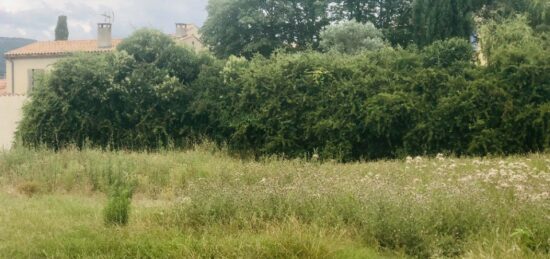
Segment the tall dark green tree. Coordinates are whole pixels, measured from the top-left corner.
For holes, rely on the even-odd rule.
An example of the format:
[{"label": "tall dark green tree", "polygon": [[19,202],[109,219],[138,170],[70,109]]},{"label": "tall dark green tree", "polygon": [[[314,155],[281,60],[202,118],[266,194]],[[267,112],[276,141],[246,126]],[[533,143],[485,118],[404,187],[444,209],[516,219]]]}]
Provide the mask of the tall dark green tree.
[{"label": "tall dark green tree", "polygon": [[394,44],[407,45],[410,41],[410,20],[411,16],[412,0],[342,0],[333,2],[331,10],[333,17],[338,20],[354,20],[362,23],[371,22],[384,33],[385,38]]},{"label": "tall dark green tree", "polygon": [[68,40],[69,33],[67,23],[67,16],[62,15],[58,17],[57,25],[55,29],[55,40],[57,41],[61,41]]},{"label": "tall dark green tree", "polygon": [[309,48],[316,49],[319,45],[319,33],[328,23],[352,20],[362,23],[370,22],[384,34],[384,38],[392,44],[405,46],[414,43],[422,47],[436,41],[455,37],[467,39],[476,34],[474,21],[476,17],[492,20],[502,20],[517,14],[526,14],[529,18],[531,26],[542,31],[550,31],[550,0],[299,0],[293,1],[271,0],[210,0],[208,7],[209,16],[203,28],[203,39],[219,57],[226,57],[230,55],[238,55],[250,57],[256,53],[268,56],[277,48],[297,51]]},{"label": "tall dark green tree", "polygon": [[413,5],[412,12],[412,21],[413,39],[418,45],[425,46],[435,41],[455,37],[467,39],[474,34],[474,16],[476,11],[483,6],[483,1],[475,0],[416,0]]},{"label": "tall dark green tree", "polygon": [[377,15],[377,9],[379,6],[380,0],[342,0],[338,1],[334,1],[334,5],[332,9],[338,19],[342,19],[355,20],[362,23],[371,22],[376,25]]},{"label": "tall dark green tree", "polygon": [[412,6],[413,0],[380,0],[378,20],[376,24],[377,28],[381,29],[387,40],[394,44],[407,45],[411,42],[411,24]]},{"label": "tall dark green tree", "polygon": [[529,2],[535,1],[537,0],[485,0],[484,3],[486,7],[482,10],[480,10],[479,15],[487,19],[496,19],[498,20],[509,17],[518,13],[522,13],[527,11],[529,6]]},{"label": "tall dark green tree", "polygon": [[329,24],[328,12],[329,0],[303,0],[291,1],[269,0],[211,0],[208,5],[208,18],[202,29],[202,37],[205,43],[209,45],[215,54],[220,57],[226,57],[230,55],[237,55],[249,57],[257,53],[268,56],[276,49],[281,48],[289,50],[302,50],[311,46],[315,48],[319,43],[319,34],[322,28]]}]

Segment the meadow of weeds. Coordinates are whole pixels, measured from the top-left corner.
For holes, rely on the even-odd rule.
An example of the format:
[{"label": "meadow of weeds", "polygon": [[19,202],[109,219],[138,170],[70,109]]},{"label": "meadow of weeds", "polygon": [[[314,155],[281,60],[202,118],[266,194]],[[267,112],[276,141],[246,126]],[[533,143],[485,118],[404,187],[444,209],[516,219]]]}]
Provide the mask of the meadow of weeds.
[{"label": "meadow of weeds", "polygon": [[[96,258],[131,257],[164,258],[168,257],[329,258],[461,257],[466,258],[548,258],[550,254],[550,154],[539,154],[501,158],[452,158],[441,156],[433,158],[408,158],[404,160],[352,163],[318,162],[269,158],[254,161],[237,159],[206,145],[187,151],[167,151],[152,153],[88,150],[66,150],[58,152],[18,148],[0,155],[0,257],[92,257]],[[132,195],[127,226],[104,224],[104,216],[113,200],[107,197],[121,176],[132,184]]]}]

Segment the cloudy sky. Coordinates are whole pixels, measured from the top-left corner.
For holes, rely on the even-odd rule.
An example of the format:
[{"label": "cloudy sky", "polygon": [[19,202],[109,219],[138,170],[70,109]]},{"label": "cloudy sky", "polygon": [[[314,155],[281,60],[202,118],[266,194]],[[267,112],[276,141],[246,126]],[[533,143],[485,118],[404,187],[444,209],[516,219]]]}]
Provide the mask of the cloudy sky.
[{"label": "cloudy sky", "polygon": [[0,37],[20,37],[38,40],[53,40],[55,27],[58,15],[68,15],[69,39],[92,39],[96,37],[96,23],[105,21],[101,14],[114,12],[113,37],[118,38],[126,37],[137,28],[148,27],[159,29],[167,33],[175,33],[175,22],[194,23],[201,26],[207,17],[206,8],[207,0],[70,0],[0,0]]}]

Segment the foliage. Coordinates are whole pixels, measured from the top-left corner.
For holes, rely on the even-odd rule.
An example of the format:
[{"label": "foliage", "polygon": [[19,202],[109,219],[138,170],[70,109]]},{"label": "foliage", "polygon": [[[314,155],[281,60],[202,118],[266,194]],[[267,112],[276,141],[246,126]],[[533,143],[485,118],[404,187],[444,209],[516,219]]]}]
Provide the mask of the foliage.
[{"label": "foliage", "polygon": [[340,1],[325,0],[279,1],[225,0],[211,0],[208,6],[208,18],[202,29],[203,39],[217,56],[225,58],[231,55],[244,56],[249,58],[258,53],[267,57],[279,48],[289,51],[298,51],[310,48],[317,49],[319,45],[320,33],[332,22],[341,22],[347,20],[355,20],[361,23],[371,22],[383,31],[385,36],[394,44],[408,44],[409,11],[411,0],[371,1],[356,1],[352,0]]},{"label": "foliage", "polygon": [[499,22],[506,19],[511,18],[517,15],[522,15],[528,18],[530,26],[535,30],[548,32],[548,26],[550,26],[550,1],[546,0],[486,0],[486,7],[482,9],[479,13],[480,16],[488,20],[493,20]]},{"label": "foliage", "polygon": [[80,56],[61,61],[56,64],[56,70],[45,78],[43,83],[33,91],[33,97],[32,104],[26,106],[23,119],[19,125],[20,131],[23,137],[23,142],[31,144],[47,143],[52,147],[60,147],[69,144],[68,141],[83,143],[86,138],[92,138],[100,132],[101,120],[98,116],[106,106],[100,105],[100,95],[106,94],[110,79],[110,73],[105,56]]},{"label": "foliage", "polygon": [[101,56],[77,56],[57,63],[53,72],[45,78],[44,87],[39,87],[24,110],[25,116],[20,125],[19,135],[25,145],[61,148],[73,145],[120,149],[156,149],[169,146],[184,147],[191,142],[205,138],[227,146],[236,154],[258,156],[274,154],[291,157],[310,157],[314,154],[324,159],[351,160],[388,158],[445,152],[460,155],[506,154],[544,151],[549,148],[548,106],[550,94],[547,47],[542,36],[537,36],[522,17],[499,24],[488,24],[482,31],[482,47],[487,50],[488,67],[475,66],[473,48],[467,40],[456,38],[436,42],[422,49],[386,47],[353,55],[331,52],[323,53],[312,51],[293,53],[278,51],[268,58],[258,54],[249,60],[232,56],[226,60],[217,60],[206,54],[198,54],[174,44],[168,37],[151,30],[139,31],[120,45],[118,52]]},{"label": "foliage", "polygon": [[[523,49],[523,56],[528,55],[534,56],[538,54],[543,46],[541,39],[534,36],[533,28],[530,28],[525,17],[521,16],[516,18],[507,19],[500,23],[493,21],[491,21],[480,27],[481,44],[481,48],[485,57],[489,63],[498,62],[494,60],[495,52],[522,51]],[[531,50],[531,48],[538,48],[538,50]]]},{"label": "foliage", "polygon": [[128,179],[128,176],[124,176],[118,173],[115,178],[111,184],[108,196],[108,202],[103,211],[104,217],[104,223],[107,225],[114,225],[123,226],[128,224],[130,210],[131,200],[133,194],[134,188],[133,183]]},{"label": "foliage", "polygon": [[279,48],[291,50],[303,50],[309,47],[317,47],[319,34],[322,28],[330,23],[327,12],[329,1],[323,0],[274,1],[238,0],[211,0],[207,8],[209,15],[202,29],[202,39],[218,57],[227,57],[231,55],[250,57],[257,53],[268,56],[275,50]]},{"label": "foliage", "polygon": [[530,20],[531,25],[536,29],[540,31],[550,32],[550,0],[531,0],[530,2],[528,15]]},{"label": "foliage", "polygon": [[412,8],[414,1],[410,0],[337,0],[332,2],[332,7],[330,11],[336,21],[349,20],[354,20],[363,23],[372,23],[383,32],[385,38],[392,44],[405,46],[411,43],[411,25],[410,21]]},{"label": "foliage", "polygon": [[[470,154],[509,153],[541,151],[548,147],[544,135],[548,128],[540,109],[548,103],[548,80],[543,76],[545,65],[523,64],[517,73],[495,71],[495,66],[484,68],[474,66],[472,46],[465,40],[452,39],[435,43],[421,51],[414,50],[386,49],[353,57],[309,52],[297,54],[278,54],[269,59],[258,57],[237,66],[232,62],[224,69],[229,93],[219,100],[222,107],[216,112],[228,119],[229,135],[224,139],[232,149],[259,154],[284,154],[290,156],[307,156],[317,152],[325,158],[349,159],[394,157],[406,154],[435,154],[439,152],[449,152],[457,154]],[[539,64],[546,63],[544,50],[538,48]],[[502,62],[515,67],[509,58]],[[526,85],[520,90],[513,86]],[[532,73],[530,77],[519,76]],[[506,57],[499,53],[499,59]]]},{"label": "foliage", "polygon": [[67,23],[67,16],[62,16],[64,15],[60,16],[59,15],[55,31],[55,40],[58,41],[63,41],[68,40],[69,34]]},{"label": "foliage", "polygon": [[140,29],[132,34],[132,36],[126,39],[117,46],[117,50],[125,52],[133,57],[135,61],[139,63],[158,64],[172,49],[176,44],[169,36],[159,31],[151,29]]},{"label": "foliage", "polygon": [[467,67],[471,64],[474,55],[474,51],[470,43],[466,40],[455,38],[443,41],[436,41],[422,50],[422,54],[424,67],[428,67],[445,68],[450,69],[450,66],[455,65],[457,70],[466,67]]},{"label": "foliage", "polygon": [[267,57],[279,48],[291,52],[300,51],[310,48],[315,50],[319,49],[319,34],[332,24],[347,21],[356,21],[364,24],[371,23],[383,33],[385,39],[394,46],[408,46],[412,44],[427,46],[438,40],[445,40],[450,38],[477,39],[476,21],[503,20],[519,14],[526,15],[532,28],[542,32],[550,30],[550,6],[548,0],[314,0],[289,1],[211,0],[208,5],[208,18],[202,29],[202,37],[204,41],[218,57],[225,58],[234,55],[250,58],[257,53]]},{"label": "foliage", "polygon": [[377,50],[384,47],[383,34],[370,23],[362,24],[355,21],[348,21],[326,27],[320,34],[321,41],[320,42],[320,47],[325,50],[334,50],[346,54],[356,54],[359,52],[367,50],[368,51]]},{"label": "foliage", "polygon": [[192,51],[174,44],[169,37],[149,30],[142,30],[119,45],[121,51],[104,55],[76,55],[56,63],[50,75],[45,78],[44,86],[36,90],[33,94],[32,102],[25,108],[25,118],[20,125],[20,133],[24,142],[33,145],[45,144],[50,147],[57,148],[75,144],[78,148],[88,144],[101,147],[146,149],[172,144],[183,145],[194,133],[187,108],[191,104],[189,84],[197,77],[202,63],[209,62],[210,57],[206,55],[199,56]]},{"label": "foliage", "polygon": [[474,31],[473,17],[475,12],[479,9],[480,5],[478,0],[415,0],[412,13],[412,22],[414,42],[422,46],[428,45],[437,40],[441,40],[453,37],[458,37],[468,39],[473,35]]}]

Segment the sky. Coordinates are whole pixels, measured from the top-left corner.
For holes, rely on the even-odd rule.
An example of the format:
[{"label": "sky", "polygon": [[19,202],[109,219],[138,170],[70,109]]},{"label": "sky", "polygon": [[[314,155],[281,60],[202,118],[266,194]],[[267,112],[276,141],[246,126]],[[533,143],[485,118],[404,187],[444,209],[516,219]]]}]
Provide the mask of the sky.
[{"label": "sky", "polygon": [[124,38],[131,34],[134,30],[145,27],[158,29],[166,33],[175,33],[175,22],[192,23],[201,26],[207,18],[206,6],[209,0],[83,0],[0,0],[0,37],[17,37],[28,38],[42,41],[55,39],[54,32],[58,15],[64,15],[68,16],[69,40],[86,39],[95,39],[97,35],[97,23],[106,21],[102,14],[114,12],[113,38]]}]

